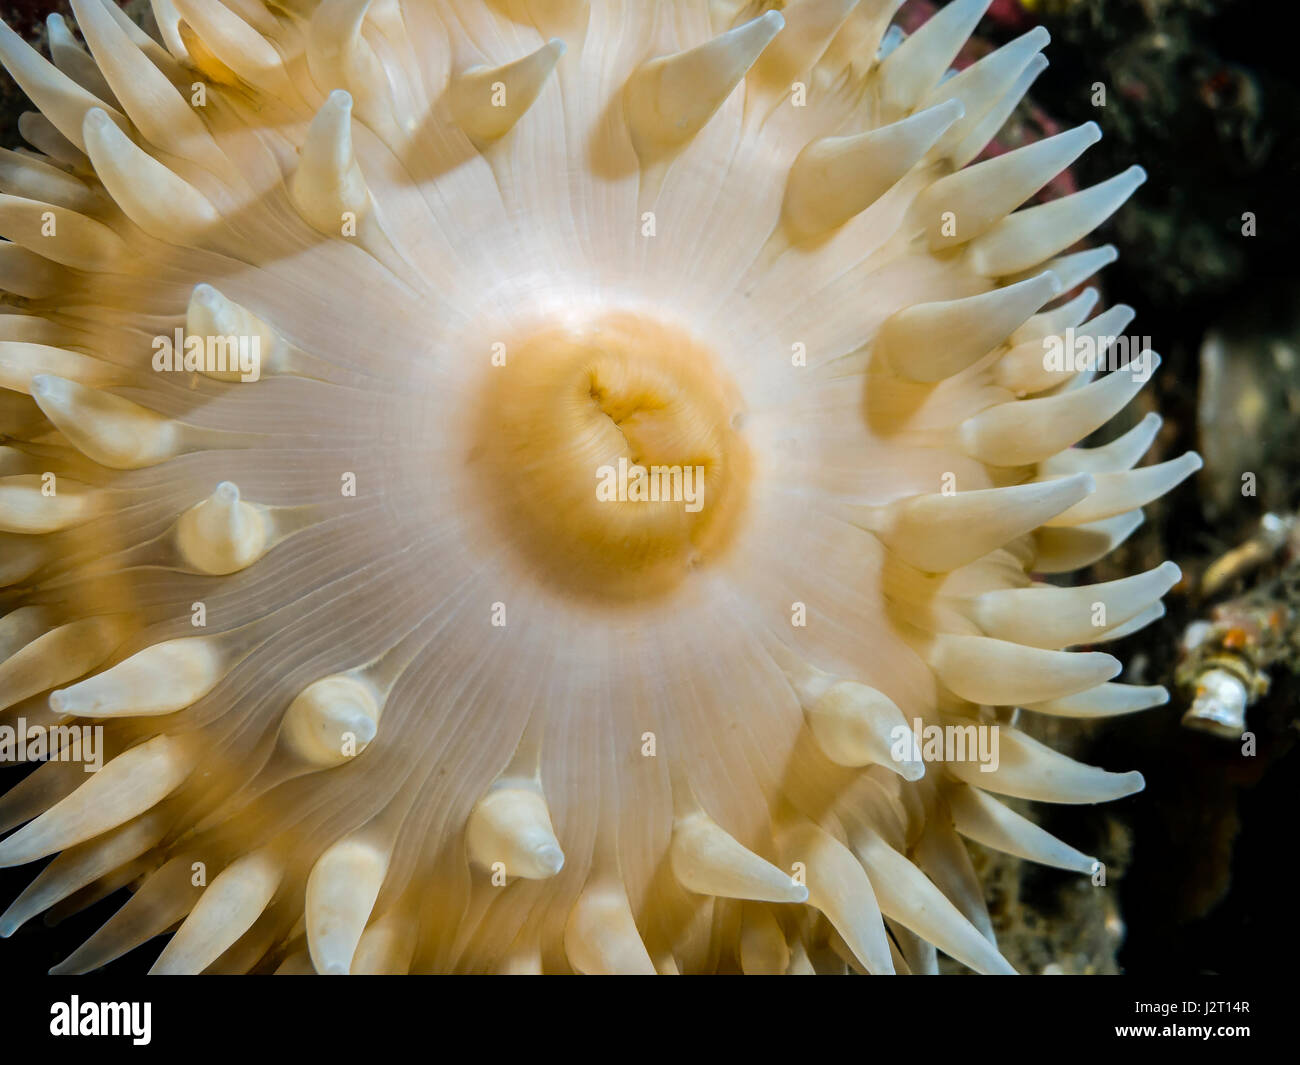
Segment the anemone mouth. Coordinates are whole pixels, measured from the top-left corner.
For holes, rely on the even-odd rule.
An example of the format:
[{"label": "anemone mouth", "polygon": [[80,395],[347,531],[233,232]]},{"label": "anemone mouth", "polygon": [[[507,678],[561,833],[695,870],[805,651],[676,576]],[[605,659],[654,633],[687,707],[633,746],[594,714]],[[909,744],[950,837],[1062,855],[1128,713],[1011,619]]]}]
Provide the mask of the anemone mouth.
[{"label": "anemone mouth", "polygon": [[697,566],[710,564],[726,552],[742,524],[752,468],[750,449],[738,427],[742,399],[711,351],[682,328],[641,312],[615,311],[573,321],[542,324],[501,345],[499,361],[487,372],[477,416],[475,458],[483,470],[479,478],[501,529],[539,575],[560,592],[591,600],[628,603],[669,594]]}]

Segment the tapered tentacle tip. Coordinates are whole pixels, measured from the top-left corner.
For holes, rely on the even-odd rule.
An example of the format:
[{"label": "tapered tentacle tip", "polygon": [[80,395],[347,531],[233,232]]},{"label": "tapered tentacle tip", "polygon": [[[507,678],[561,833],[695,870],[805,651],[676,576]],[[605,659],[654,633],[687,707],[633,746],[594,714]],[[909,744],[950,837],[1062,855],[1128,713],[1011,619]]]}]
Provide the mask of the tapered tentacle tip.
[{"label": "tapered tentacle tip", "polygon": [[558,874],[563,868],[565,861],[565,856],[559,846],[551,843],[547,843],[534,848],[530,854],[535,868],[540,877],[549,877]]},{"label": "tapered tentacle tip", "polygon": [[1182,577],[1182,571],[1180,567],[1171,560],[1166,560],[1157,567],[1157,571],[1165,578],[1171,588],[1178,584]]},{"label": "tapered tentacle tip", "polygon": [[474,807],[467,822],[466,837],[468,853],[473,862],[485,870],[501,868],[509,875],[542,881],[557,874],[564,867],[565,855],[554,833],[545,799],[532,781],[499,781]]},{"label": "tapered tentacle tip", "polygon": [[1148,412],[1141,420],[1135,430],[1143,436],[1153,440],[1165,423],[1163,419],[1157,412]]},{"label": "tapered tentacle tip", "polygon": [[215,310],[223,306],[223,300],[216,288],[210,284],[201,282],[195,285],[191,294],[191,299],[195,304],[208,309]]},{"label": "tapered tentacle tip", "polygon": [[335,674],[317,680],[306,686],[290,704],[281,722],[280,742],[286,750],[306,763],[321,768],[330,768],[343,764],[361,753],[377,734],[377,728],[382,710],[382,700],[374,688],[363,679],[344,674]]},{"label": "tapered tentacle tip", "polygon": [[898,759],[891,764],[900,777],[909,782],[915,782],[921,780],[926,774],[925,762],[920,758]]},{"label": "tapered tentacle tip", "polygon": [[219,483],[211,495],[182,514],[175,529],[175,542],[185,560],[199,572],[214,575],[231,573],[247,567],[259,559],[270,546],[270,521],[258,506],[242,501],[240,489],[233,482],[224,481]]},{"label": "tapered tentacle tip", "polygon": [[551,38],[548,42],[528,55],[498,67],[474,66],[453,77],[447,94],[454,121],[475,141],[485,145],[503,136],[516,125],[537,99],[568,47],[561,38]]},{"label": "tapered tentacle tip", "polygon": [[959,99],[953,98],[936,105],[932,110],[932,116],[936,125],[941,126],[945,129],[953,123],[965,117],[966,111],[965,104]]},{"label": "tapered tentacle tip", "polygon": [[1121,798],[1133,795],[1144,791],[1146,786],[1144,775],[1140,772],[1135,770],[1115,775],[1117,778],[1115,782],[1116,798]]},{"label": "tapered tentacle tip", "polygon": [[85,131],[103,132],[107,131],[107,127],[114,125],[106,111],[98,107],[92,107],[87,111],[83,120],[83,127]]}]

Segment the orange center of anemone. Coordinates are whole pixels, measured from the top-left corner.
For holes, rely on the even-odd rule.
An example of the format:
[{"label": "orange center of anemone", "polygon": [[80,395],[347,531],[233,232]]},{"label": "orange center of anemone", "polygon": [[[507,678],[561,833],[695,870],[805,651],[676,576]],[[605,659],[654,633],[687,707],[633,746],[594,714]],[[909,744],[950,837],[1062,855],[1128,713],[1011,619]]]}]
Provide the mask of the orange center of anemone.
[{"label": "orange center of anemone", "polygon": [[487,464],[493,503],[507,534],[540,573],[567,592],[587,597],[620,600],[658,595],[673,589],[693,567],[717,557],[731,541],[747,495],[751,456],[738,430],[740,403],[735,387],[719,373],[712,352],[680,330],[632,313],[617,313],[574,325],[546,325],[505,346],[505,356],[491,372],[478,418],[478,453]]}]

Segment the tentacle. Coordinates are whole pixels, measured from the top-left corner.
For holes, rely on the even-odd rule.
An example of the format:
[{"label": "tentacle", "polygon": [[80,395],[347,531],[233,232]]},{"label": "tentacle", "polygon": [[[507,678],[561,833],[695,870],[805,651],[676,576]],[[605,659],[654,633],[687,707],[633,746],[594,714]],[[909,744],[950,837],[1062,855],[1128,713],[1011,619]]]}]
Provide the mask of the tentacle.
[{"label": "tentacle", "polygon": [[507,875],[535,879],[544,879],[556,875],[564,865],[564,854],[555,835],[549,812],[539,785],[534,781],[505,780],[499,781],[475,806],[467,822],[466,833],[467,849],[471,859],[486,870],[501,862]]},{"label": "tentacle", "polygon": [[83,130],[83,141],[96,173],[109,193],[127,216],[145,232],[157,239],[183,246],[204,244],[206,235],[220,223],[220,215],[204,195],[134,144],[97,108],[86,113]]},{"label": "tentacle", "polygon": [[150,809],[179,786],[194,768],[198,753],[192,742],[161,734],[129,750],[110,761],[75,791],[0,843],[0,868],[26,863],[78,844],[121,825]]},{"label": "tentacle", "polygon": [[565,42],[553,39],[531,54],[513,62],[494,68],[474,67],[454,78],[448,90],[451,111],[457,124],[478,143],[485,144],[503,136],[522,118],[538,97],[566,50]]},{"label": "tentacle", "polygon": [[913,566],[929,572],[946,572],[959,568],[1038,528],[1055,515],[1065,512],[1095,490],[1095,480],[1087,473],[1040,482],[1003,488],[928,494],[906,499],[882,509],[854,509],[854,521],[875,532],[885,545]]},{"label": "tentacle", "polygon": [[312,868],[306,887],[306,930],[311,959],[316,971],[323,974],[344,974],[349,973],[353,958],[388,870],[389,855],[374,844],[358,837],[340,840],[325,851]]},{"label": "tentacle", "polygon": [[838,227],[866,209],[910,171],[962,113],[960,102],[949,101],[887,126],[856,135],[817,140],[804,149],[791,168],[783,206],[783,218],[790,231],[799,239],[815,236]]}]

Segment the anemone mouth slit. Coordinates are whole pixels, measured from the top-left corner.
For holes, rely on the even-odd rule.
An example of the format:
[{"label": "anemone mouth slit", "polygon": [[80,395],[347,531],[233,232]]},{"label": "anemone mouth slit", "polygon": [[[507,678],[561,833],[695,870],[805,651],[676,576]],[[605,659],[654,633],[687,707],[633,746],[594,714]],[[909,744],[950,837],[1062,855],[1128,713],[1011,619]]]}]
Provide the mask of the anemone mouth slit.
[{"label": "anemone mouth slit", "polygon": [[692,570],[725,553],[742,524],[754,461],[730,416],[739,395],[714,353],[678,326],[665,324],[642,312],[613,311],[576,323],[541,323],[505,344],[506,360],[483,374],[473,453],[481,457],[486,482],[500,489],[490,503],[500,528],[559,592],[591,600],[625,604],[667,596]]}]

